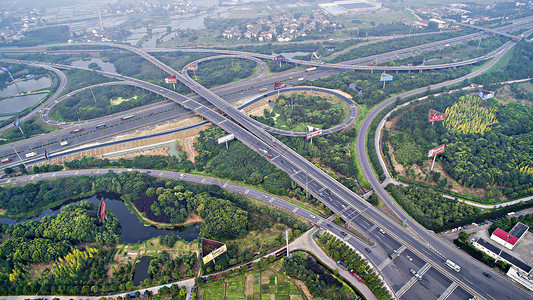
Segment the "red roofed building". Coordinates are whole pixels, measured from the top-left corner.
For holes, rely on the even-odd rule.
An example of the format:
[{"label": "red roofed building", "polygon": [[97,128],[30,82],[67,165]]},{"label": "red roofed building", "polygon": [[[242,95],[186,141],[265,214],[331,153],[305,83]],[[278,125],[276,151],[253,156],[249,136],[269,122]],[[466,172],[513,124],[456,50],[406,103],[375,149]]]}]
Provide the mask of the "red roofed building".
[{"label": "red roofed building", "polygon": [[519,239],[516,237],[510,234],[499,228],[498,228],[492,233],[491,238],[492,240],[510,250],[513,250]]}]

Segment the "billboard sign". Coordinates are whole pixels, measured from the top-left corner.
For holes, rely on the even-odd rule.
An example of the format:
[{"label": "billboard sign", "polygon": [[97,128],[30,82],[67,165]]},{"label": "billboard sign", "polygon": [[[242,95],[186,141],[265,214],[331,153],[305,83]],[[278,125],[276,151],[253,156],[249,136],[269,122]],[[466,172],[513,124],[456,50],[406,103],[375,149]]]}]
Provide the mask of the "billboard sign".
[{"label": "billboard sign", "polygon": [[218,144],[224,143],[232,140],[235,138],[234,134],[231,134],[218,138]]},{"label": "billboard sign", "polygon": [[274,56],[274,61],[278,61],[282,62],[286,61],[286,59],[283,55],[279,55],[275,57]]},{"label": "billboard sign", "polygon": [[484,100],[486,100],[494,97],[495,95],[495,93],[491,91],[481,90],[481,88],[478,92],[478,95]]},{"label": "billboard sign", "polygon": [[276,90],[281,89],[286,87],[286,84],[281,82],[275,82],[274,86],[274,90]]},{"label": "billboard sign", "polygon": [[198,66],[197,65],[195,66],[188,66],[185,68],[189,71],[197,71]]},{"label": "billboard sign", "polygon": [[309,139],[322,135],[322,130],[320,129],[312,132],[307,133],[307,139]]},{"label": "billboard sign", "polygon": [[203,263],[204,265],[208,263],[212,260],[214,259],[222,254],[227,251],[227,248],[225,244],[224,245],[216,249],[204,257],[203,258]]},{"label": "billboard sign", "polygon": [[380,82],[391,81],[393,81],[393,76],[391,75],[386,74],[382,74],[380,77]]},{"label": "billboard sign", "polygon": [[430,109],[429,114],[428,121],[431,122],[440,121],[444,121],[445,119],[445,114],[444,114],[432,109]]},{"label": "billboard sign", "polygon": [[441,145],[433,149],[429,150],[428,155],[428,157],[431,157],[441,153],[444,152],[445,147],[444,143],[443,145]]},{"label": "billboard sign", "polygon": [[169,76],[171,77],[166,77],[165,79],[165,83],[170,84],[175,84],[177,83],[177,79],[176,76]]}]

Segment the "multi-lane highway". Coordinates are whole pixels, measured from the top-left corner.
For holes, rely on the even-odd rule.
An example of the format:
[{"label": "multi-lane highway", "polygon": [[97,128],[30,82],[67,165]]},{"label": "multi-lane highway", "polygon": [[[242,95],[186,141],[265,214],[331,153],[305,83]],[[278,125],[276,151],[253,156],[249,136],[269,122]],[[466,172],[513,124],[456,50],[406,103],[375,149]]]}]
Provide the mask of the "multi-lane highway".
[{"label": "multi-lane highway", "polygon": [[[400,246],[408,249],[426,262],[435,270],[449,278],[453,278],[454,282],[450,286],[458,285],[470,293],[481,295],[486,298],[503,299],[511,299],[510,294],[494,288],[491,283],[487,283],[484,276],[476,270],[489,269],[479,264],[473,263],[465,259],[463,272],[454,274],[443,266],[442,261],[448,257],[443,255],[439,252],[443,249],[459,257],[462,253],[443,243],[436,242],[438,249],[431,247],[432,238],[429,244],[411,231],[403,228],[371,206],[363,199],[336,181],[321,170],[301,157],[269,134],[232,106],[212,92],[195,82],[188,79],[156,59],[137,49],[131,49],[171,75],[175,75],[179,80],[225,113],[242,127],[234,127],[235,124],[219,115],[214,115],[196,102],[192,109],[227,131],[234,134],[236,138],[253,149],[258,148],[265,149],[275,155],[271,162],[278,167],[282,164],[285,171],[288,163],[289,167],[289,176],[304,188],[309,188],[314,195],[334,211],[344,216],[358,216],[366,219],[366,223],[382,226],[387,234],[391,235]],[[517,293],[527,297],[527,293],[515,287],[509,286]],[[321,197],[326,189],[331,190],[331,195]],[[510,49],[514,43],[508,43],[504,50]],[[188,105],[194,102],[184,102]],[[307,180],[308,176],[312,183]]]},{"label": "multi-lane highway", "polygon": [[[199,102],[153,84],[115,74],[106,74],[117,79],[129,81],[140,87],[161,95],[183,105],[227,131],[235,134],[236,138],[254,150],[263,149],[267,150],[274,156],[268,161],[288,173],[290,177],[303,187],[306,188],[326,205],[352,223],[370,233],[385,251],[397,250],[402,253],[409,253],[414,259],[408,263],[400,256],[393,259],[384,259],[377,267],[384,275],[396,268],[403,270],[402,274],[409,277],[407,268],[412,262],[433,281],[418,285],[411,284],[409,279],[386,277],[387,281],[398,298],[426,298],[428,289],[435,295],[444,295],[451,291],[450,297],[459,299],[475,294],[490,299],[512,299],[516,297],[527,298],[532,295],[511,284],[507,285],[505,290],[500,289],[481,274],[481,270],[488,270],[482,265],[463,257],[462,253],[447,245],[415,223],[409,222],[411,229],[402,228],[399,224],[382,214],[363,199],[346,188],[325,173],[274,138],[252,120],[214,93],[165,65],[148,54],[138,49],[121,45],[117,47],[137,53],[171,75],[176,75],[179,80],[229,116],[231,120],[219,114]],[[442,262],[445,257],[452,257],[463,266],[461,273],[454,273],[443,266]],[[491,55],[496,58],[493,63],[512,47],[514,43],[507,43]],[[364,143],[358,146],[359,154],[365,150]],[[398,210],[391,199],[391,206]],[[384,198],[380,193],[377,187],[375,192]],[[503,277],[493,277],[504,281]],[[432,88],[439,88],[438,84]]]}]

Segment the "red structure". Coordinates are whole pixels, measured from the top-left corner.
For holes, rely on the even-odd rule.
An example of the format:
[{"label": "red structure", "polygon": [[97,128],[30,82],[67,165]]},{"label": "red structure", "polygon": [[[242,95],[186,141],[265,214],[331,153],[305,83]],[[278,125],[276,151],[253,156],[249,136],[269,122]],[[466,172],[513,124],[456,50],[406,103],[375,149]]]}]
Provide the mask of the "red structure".
[{"label": "red structure", "polygon": [[102,198],[100,204],[98,211],[98,219],[102,222],[104,222],[104,220],[108,220],[107,219],[105,215],[105,203],[104,198]]}]

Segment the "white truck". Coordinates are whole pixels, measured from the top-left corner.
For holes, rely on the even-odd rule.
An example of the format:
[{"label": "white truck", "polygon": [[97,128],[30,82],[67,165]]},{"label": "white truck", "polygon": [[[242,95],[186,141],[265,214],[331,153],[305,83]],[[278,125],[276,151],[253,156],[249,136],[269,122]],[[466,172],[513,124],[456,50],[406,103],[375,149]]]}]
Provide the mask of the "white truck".
[{"label": "white truck", "polygon": [[25,154],[26,159],[27,158],[30,158],[36,156],[36,152],[32,152]]},{"label": "white truck", "polygon": [[64,146],[69,145],[70,142],[67,140],[63,141],[61,141],[60,144],[60,146]]}]

